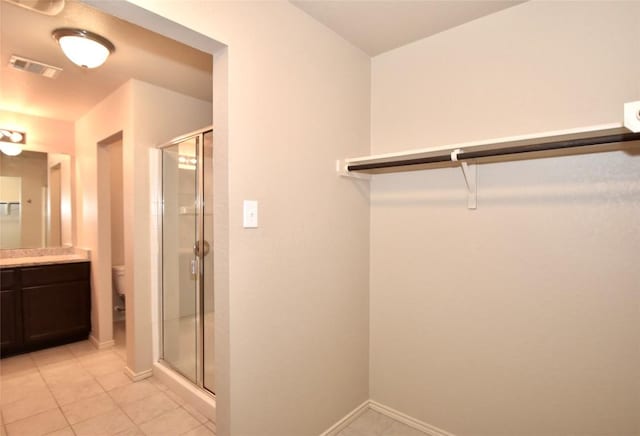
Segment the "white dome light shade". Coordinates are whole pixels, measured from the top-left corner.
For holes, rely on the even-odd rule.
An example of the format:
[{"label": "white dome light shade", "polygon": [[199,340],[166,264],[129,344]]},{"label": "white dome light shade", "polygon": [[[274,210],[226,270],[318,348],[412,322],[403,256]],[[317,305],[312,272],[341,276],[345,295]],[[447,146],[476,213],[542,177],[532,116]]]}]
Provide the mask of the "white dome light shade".
[{"label": "white dome light shade", "polygon": [[6,155],[9,156],[15,156],[19,155],[22,151],[22,148],[20,144],[4,143],[0,143],[0,151]]},{"label": "white dome light shade", "polygon": [[96,68],[102,65],[108,57],[115,49],[114,45],[104,37],[82,29],[63,28],[54,30],[52,35],[58,42],[65,56],[75,64],[81,67],[88,68]]}]

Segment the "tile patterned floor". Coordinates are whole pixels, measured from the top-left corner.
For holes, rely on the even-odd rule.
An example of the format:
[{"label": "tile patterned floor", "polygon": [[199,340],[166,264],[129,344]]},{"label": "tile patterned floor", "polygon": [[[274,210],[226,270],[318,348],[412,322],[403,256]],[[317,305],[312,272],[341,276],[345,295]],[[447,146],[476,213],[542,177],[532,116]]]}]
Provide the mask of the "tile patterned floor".
[{"label": "tile patterned floor", "polygon": [[156,435],[215,436],[215,424],[199,413],[153,377],[136,383],[132,382],[123,372],[125,351],[123,345],[104,350],[97,350],[88,340],[0,360],[0,436],[19,436],[86,436],[119,435],[123,436]]},{"label": "tile patterned floor", "polygon": [[397,421],[373,410],[369,409],[362,414],[346,428],[339,432],[337,436],[425,436],[425,433]]}]

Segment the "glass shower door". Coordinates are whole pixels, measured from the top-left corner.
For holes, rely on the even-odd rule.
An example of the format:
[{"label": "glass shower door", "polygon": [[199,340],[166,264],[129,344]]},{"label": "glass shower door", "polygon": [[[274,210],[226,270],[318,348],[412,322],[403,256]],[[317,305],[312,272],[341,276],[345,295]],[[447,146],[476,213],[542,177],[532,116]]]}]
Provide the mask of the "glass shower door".
[{"label": "glass shower door", "polygon": [[203,202],[202,206],[203,216],[203,241],[204,246],[203,253],[203,318],[203,386],[211,392],[215,392],[214,355],[215,344],[214,339],[215,312],[214,297],[214,267],[213,254],[210,248],[213,237],[213,155],[213,131],[208,131],[203,134],[203,163],[202,167],[203,177]]},{"label": "glass shower door", "polygon": [[200,364],[198,357],[201,337],[199,332],[200,294],[200,285],[199,260],[196,255],[198,246],[200,210],[199,205],[199,136],[195,136],[166,147],[162,151],[162,192],[163,196],[162,229],[162,335],[163,360],[194,383],[199,383]]}]

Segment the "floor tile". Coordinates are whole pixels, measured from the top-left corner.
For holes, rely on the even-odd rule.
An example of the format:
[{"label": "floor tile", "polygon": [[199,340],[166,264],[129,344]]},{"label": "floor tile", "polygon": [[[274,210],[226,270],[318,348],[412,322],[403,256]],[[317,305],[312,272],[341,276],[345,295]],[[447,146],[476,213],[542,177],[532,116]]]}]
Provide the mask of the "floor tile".
[{"label": "floor tile", "polygon": [[47,386],[44,380],[41,376],[39,372],[23,375],[15,376],[8,379],[2,378],[2,383],[0,383],[0,405],[4,405],[10,403],[20,400],[29,396],[48,391]]},{"label": "floor tile", "polygon": [[40,370],[41,375],[49,386],[64,384],[75,382],[82,380],[90,379],[91,375],[86,371],[74,360],[70,362],[62,362],[45,367]]},{"label": "floor tile", "polygon": [[172,400],[181,406],[182,406],[187,403],[185,401],[185,400],[174,392],[169,390],[166,391],[166,393]]},{"label": "floor tile", "polygon": [[30,353],[31,358],[32,358],[37,366],[41,369],[46,366],[66,361],[75,359],[74,355],[71,352],[66,345],[64,346],[54,347]]},{"label": "floor tile", "polygon": [[216,431],[215,423],[209,420],[157,379],[153,378],[134,383],[123,373],[125,363],[123,359],[126,349],[123,345],[104,350],[97,350],[88,340],[0,360],[0,436],[90,436],[111,435],[128,436],[163,435],[214,436]]},{"label": "floor tile", "polygon": [[366,436],[368,435],[364,435],[349,427],[347,427],[338,433],[337,436]]},{"label": "floor tile", "polygon": [[119,404],[130,402],[142,399],[158,393],[159,391],[156,387],[147,381],[144,380],[124,386],[109,391],[109,395]]},{"label": "floor tile", "polygon": [[158,379],[155,377],[151,377],[147,379],[146,380],[155,386],[161,391],[167,391],[168,389],[168,387]]},{"label": "floor tile", "polygon": [[83,368],[95,377],[96,377],[123,370],[125,365],[123,361],[114,353],[111,352],[98,355],[93,355],[89,358],[80,358],[80,363]]},{"label": "floor tile", "polygon": [[127,348],[116,347],[115,346],[114,351],[118,356],[120,358],[126,363],[127,356],[126,349]]},{"label": "floor tile", "polygon": [[89,341],[81,341],[66,345],[71,352],[76,358],[96,353],[99,350]]},{"label": "floor tile", "polygon": [[201,425],[197,420],[190,415],[183,409],[180,408],[164,414],[161,416],[141,425],[140,428],[145,435],[152,436],[156,436],[166,435],[171,436],[180,435],[196,428]]},{"label": "floor tile", "polygon": [[54,385],[50,386],[52,392],[55,398],[61,406],[75,402],[81,399],[89,398],[104,392],[103,388],[92,378],[88,379],[84,379],[76,382],[71,382],[59,385]]},{"label": "floor tile", "polygon": [[135,427],[116,434],[115,436],[145,436],[143,432],[137,427]]},{"label": "floor tile", "polygon": [[113,348],[105,348],[107,349],[96,350],[95,352],[86,354],[78,357],[78,361],[79,361],[81,365],[87,365],[98,362],[105,359],[109,359],[116,358],[117,360],[117,355],[113,352]]},{"label": "floor tile", "polygon": [[121,370],[99,376],[96,377],[96,379],[107,392],[114,389],[120,387],[131,384],[134,382]]},{"label": "floor tile", "polygon": [[126,346],[126,321],[116,321],[113,325],[113,338],[116,346]]},{"label": "floor tile", "polygon": [[71,428],[72,427],[66,427],[64,428],[56,431],[52,433],[47,433],[47,435],[45,436],[75,436],[75,434]]},{"label": "floor tile", "polygon": [[17,375],[22,375],[26,373],[37,371],[37,367],[30,355],[26,354],[7,358],[0,360],[0,374],[2,375],[3,379],[10,376]]},{"label": "floor tile", "polygon": [[215,436],[215,433],[214,433],[205,426],[201,424],[201,426],[189,431],[186,433],[184,433],[184,436]]},{"label": "floor tile", "polygon": [[8,436],[41,436],[64,428],[69,425],[59,409],[55,409],[38,414],[6,425]]},{"label": "floor tile", "polygon": [[110,412],[72,425],[73,429],[77,436],[108,436],[123,432],[135,428],[135,426],[131,420],[119,409],[115,409]]},{"label": "floor tile", "polygon": [[216,432],[216,425],[215,423],[211,421],[207,421],[204,425],[215,434]]},{"label": "floor tile", "polygon": [[182,407],[192,416],[201,423],[203,424],[207,422],[208,418],[201,413],[194,407],[191,405],[187,403],[185,403]]},{"label": "floor tile", "polygon": [[51,393],[47,390],[44,390],[28,396],[22,399],[2,406],[2,413],[3,421],[8,424],[9,423],[38,414],[42,412],[57,408],[58,406]]},{"label": "floor tile", "polygon": [[400,422],[394,422],[383,434],[383,436],[423,436],[426,434]]},{"label": "floor tile", "polygon": [[125,403],[121,405],[122,410],[125,412],[134,423],[139,425],[167,412],[180,407],[165,394],[160,392],[150,396],[136,401]]},{"label": "floor tile", "polygon": [[95,396],[65,405],[61,406],[62,411],[70,424],[74,424],[109,412],[117,408],[116,404],[110,396],[106,393],[102,393]]},{"label": "floor tile", "polygon": [[353,422],[347,427],[357,432],[367,436],[379,436],[383,435],[384,431],[390,428],[392,424],[396,421],[384,415],[373,410],[369,409],[363,413]]}]

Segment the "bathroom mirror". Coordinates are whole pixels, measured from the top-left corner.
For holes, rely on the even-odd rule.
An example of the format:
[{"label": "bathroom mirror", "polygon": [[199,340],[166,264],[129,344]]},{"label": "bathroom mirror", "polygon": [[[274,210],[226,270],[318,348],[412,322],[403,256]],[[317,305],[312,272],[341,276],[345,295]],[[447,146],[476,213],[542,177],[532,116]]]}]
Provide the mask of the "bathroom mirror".
[{"label": "bathroom mirror", "polygon": [[16,156],[10,156],[0,153],[0,249],[59,247],[72,244],[71,189],[71,160],[70,155],[29,151],[24,151]]}]

